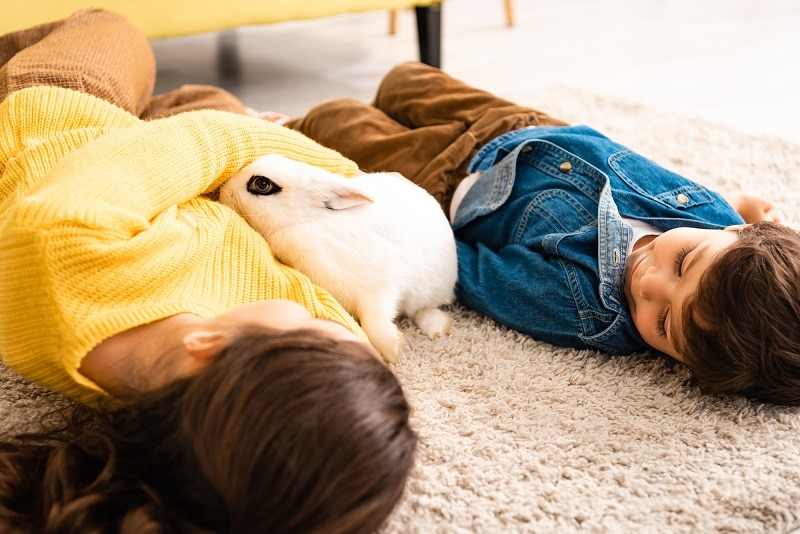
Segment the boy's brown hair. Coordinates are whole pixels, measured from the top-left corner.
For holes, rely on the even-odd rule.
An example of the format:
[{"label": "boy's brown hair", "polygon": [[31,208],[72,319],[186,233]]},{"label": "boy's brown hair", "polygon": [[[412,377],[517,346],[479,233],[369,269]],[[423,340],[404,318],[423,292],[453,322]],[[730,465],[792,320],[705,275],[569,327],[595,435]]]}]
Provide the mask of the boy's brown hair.
[{"label": "boy's brown hair", "polygon": [[684,319],[682,353],[696,380],[703,390],[709,393],[738,393],[776,404],[800,405],[800,234],[791,228],[771,222],[760,222],[743,228],[737,241],[722,253],[704,274],[693,297],[687,300],[683,310]]}]

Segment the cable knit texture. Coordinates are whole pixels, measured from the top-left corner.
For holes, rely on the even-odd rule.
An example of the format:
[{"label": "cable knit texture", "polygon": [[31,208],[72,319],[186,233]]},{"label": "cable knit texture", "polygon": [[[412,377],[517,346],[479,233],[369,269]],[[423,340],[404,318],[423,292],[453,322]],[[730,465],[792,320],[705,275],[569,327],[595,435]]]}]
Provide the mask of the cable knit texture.
[{"label": "cable knit texture", "polygon": [[101,390],[78,372],[82,357],[101,341],[126,329],[179,313],[193,313],[207,318],[244,303],[267,299],[289,299],[303,304],[314,316],[336,320],[366,339],[359,326],[328,293],[311,283],[305,276],[277,262],[264,240],[234,212],[205,196],[213,194],[222,182],[259,155],[273,151],[350,177],[358,172],[356,165],[336,152],[321,147],[300,134],[261,120],[218,111],[198,111],[146,122],[103,100],[69,89],[40,86],[17,91],[0,104],[0,348],[5,363],[29,379],[83,402],[95,401]]}]

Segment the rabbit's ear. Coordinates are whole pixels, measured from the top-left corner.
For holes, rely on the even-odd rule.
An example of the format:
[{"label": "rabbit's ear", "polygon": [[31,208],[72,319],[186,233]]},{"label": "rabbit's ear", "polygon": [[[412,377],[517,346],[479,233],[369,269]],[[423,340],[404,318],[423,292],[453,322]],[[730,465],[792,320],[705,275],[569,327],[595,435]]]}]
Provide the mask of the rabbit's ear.
[{"label": "rabbit's ear", "polygon": [[342,210],[373,202],[373,200],[354,188],[339,187],[335,190],[330,192],[323,201],[325,208],[332,210]]}]

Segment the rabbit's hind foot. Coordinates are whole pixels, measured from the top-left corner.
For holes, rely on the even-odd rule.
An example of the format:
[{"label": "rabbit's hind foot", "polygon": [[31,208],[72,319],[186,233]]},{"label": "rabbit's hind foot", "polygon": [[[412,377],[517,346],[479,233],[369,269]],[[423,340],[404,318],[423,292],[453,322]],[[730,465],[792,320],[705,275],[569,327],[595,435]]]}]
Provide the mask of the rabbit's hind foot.
[{"label": "rabbit's hind foot", "polygon": [[453,323],[453,318],[451,314],[438,308],[425,308],[418,311],[413,317],[414,321],[421,331],[431,339],[435,339],[449,334]]}]

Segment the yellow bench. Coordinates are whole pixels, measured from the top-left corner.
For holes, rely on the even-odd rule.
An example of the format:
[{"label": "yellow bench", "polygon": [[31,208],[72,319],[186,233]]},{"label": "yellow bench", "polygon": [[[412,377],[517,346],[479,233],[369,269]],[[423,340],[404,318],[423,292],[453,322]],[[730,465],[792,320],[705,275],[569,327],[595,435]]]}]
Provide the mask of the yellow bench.
[{"label": "yellow bench", "polygon": [[438,67],[441,62],[441,0],[206,0],[85,0],[29,0],[16,3],[13,8],[4,10],[0,21],[0,34],[63,18],[85,7],[101,7],[125,16],[149,38],[173,37],[214,31],[227,30],[246,25],[267,24],[285,21],[317,18],[341,14],[374,10],[390,10],[414,4],[416,11],[420,61]]}]

